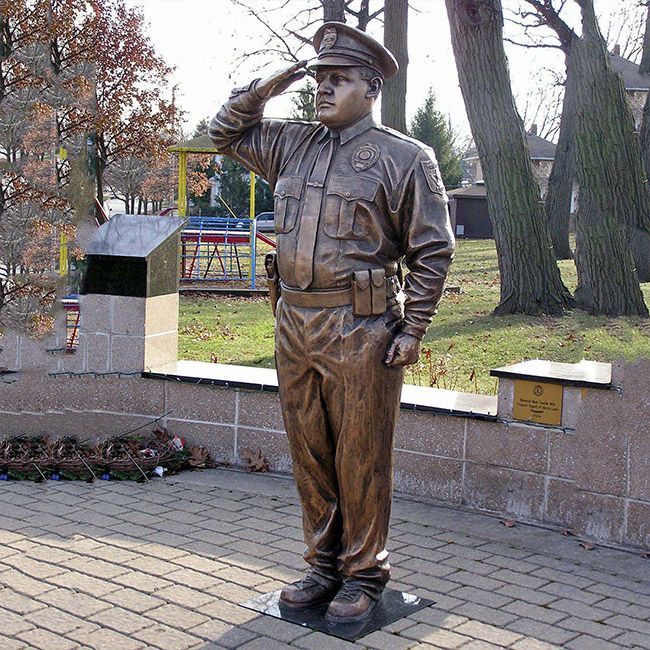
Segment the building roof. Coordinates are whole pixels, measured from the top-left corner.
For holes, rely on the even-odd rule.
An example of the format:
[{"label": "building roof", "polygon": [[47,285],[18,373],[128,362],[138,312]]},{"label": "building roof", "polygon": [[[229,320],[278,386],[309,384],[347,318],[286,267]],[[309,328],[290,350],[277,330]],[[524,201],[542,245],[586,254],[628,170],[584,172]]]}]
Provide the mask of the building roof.
[{"label": "building roof", "polygon": [[555,156],[556,145],[555,144],[536,135],[531,133],[526,134],[530,156],[532,160],[553,160]]},{"label": "building roof", "polygon": [[462,198],[486,198],[486,188],[483,182],[477,184],[462,188],[452,190],[447,193],[449,197]]},{"label": "building roof", "polygon": [[[553,160],[555,156],[556,144],[544,139],[533,133],[526,133],[527,142],[530,156],[532,160]],[[463,159],[465,161],[475,159],[478,157],[475,146],[471,147]]]},{"label": "building roof", "polygon": [[208,135],[203,135],[178,143],[168,147],[168,151],[173,152],[200,153],[217,153],[217,149],[211,140]]},{"label": "building roof", "polygon": [[643,90],[648,91],[650,88],[650,76],[646,76],[639,74],[639,66],[636,64],[616,54],[611,53],[610,60],[613,70],[623,77],[626,90]]}]

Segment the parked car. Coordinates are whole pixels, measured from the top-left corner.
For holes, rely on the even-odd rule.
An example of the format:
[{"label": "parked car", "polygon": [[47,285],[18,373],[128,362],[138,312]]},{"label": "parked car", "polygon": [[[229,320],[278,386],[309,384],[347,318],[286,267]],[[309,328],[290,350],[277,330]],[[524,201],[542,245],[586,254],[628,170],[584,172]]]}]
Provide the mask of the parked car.
[{"label": "parked car", "polygon": [[258,214],[256,218],[256,227],[257,231],[262,232],[267,232],[271,233],[275,232],[274,221],[274,212],[263,212]]}]

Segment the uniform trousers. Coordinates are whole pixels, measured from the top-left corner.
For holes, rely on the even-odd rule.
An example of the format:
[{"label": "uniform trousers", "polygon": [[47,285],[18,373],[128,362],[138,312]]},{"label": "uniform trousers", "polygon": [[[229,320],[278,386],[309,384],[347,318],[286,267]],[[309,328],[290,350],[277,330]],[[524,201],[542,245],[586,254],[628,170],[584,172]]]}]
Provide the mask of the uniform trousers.
[{"label": "uniform trousers", "polygon": [[286,304],[281,298],[276,311],[275,350],[282,410],[293,462],[293,470],[302,506],[304,535],[307,548],[304,556],[313,574],[326,582],[354,579],[370,597],[378,598],[390,575],[386,544],[391,505],[393,441],[404,371],[402,367],[388,367],[383,362],[386,350],[399,324],[400,306],[393,304],[383,316],[354,317],[351,306],[328,308],[309,308]]}]

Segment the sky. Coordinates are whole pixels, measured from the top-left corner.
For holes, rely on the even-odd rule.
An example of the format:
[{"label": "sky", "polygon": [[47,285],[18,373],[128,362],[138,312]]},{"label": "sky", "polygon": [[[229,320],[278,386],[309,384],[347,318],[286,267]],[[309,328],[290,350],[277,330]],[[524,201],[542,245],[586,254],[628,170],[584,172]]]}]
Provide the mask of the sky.
[{"label": "sky", "polygon": [[[141,7],[149,26],[149,34],[157,51],[167,63],[175,67],[171,84],[176,86],[175,99],[186,112],[185,130],[189,135],[202,118],[211,118],[229,95],[231,88],[284,67],[282,60],[270,61],[262,68],[263,60],[238,62],[236,58],[244,52],[257,49],[265,39],[267,32],[256,20],[229,0],[126,0],[128,5]],[[449,115],[453,125],[462,137],[470,134],[455,67],[444,0],[411,0],[409,19],[409,57],[407,103],[407,122],[424,102],[430,87],[435,92],[440,110]],[[547,68],[560,71],[564,63],[561,54],[555,50],[531,50],[506,44],[514,94],[521,102],[542,83],[539,71]],[[266,105],[266,115],[286,117],[291,109],[290,92]],[[624,3],[632,0],[595,0],[602,23]],[[367,31],[376,38],[382,39],[382,24],[374,20]],[[309,0],[291,0],[289,10],[294,12],[314,2]],[[517,0],[503,0],[505,11],[520,4]],[[378,5],[378,0],[371,0],[370,9]],[[262,5],[262,0],[248,0]]]}]

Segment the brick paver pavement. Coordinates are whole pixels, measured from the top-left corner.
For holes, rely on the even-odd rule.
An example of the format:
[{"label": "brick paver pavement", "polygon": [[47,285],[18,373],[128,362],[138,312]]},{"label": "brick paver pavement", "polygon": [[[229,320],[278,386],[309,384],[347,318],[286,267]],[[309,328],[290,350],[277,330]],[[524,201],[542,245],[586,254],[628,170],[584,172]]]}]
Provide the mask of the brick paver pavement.
[{"label": "brick paver pavement", "polygon": [[[289,623],[256,614],[237,605],[244,600],[278,588],[302,574],[300,512],[291,480],[215,469],[142,484],[113,482],[81,483],[51,482],[42,485],[12,481],[0,485],[0,650],[19,648],[124,650],[155,647],[170,650],[190,648],[335,649],[353,645]],[[495,518],[439,507],[413,499],[396,498],[390,540],[394,570],[392,586],[436,601],[435,605],[359,640],[356,645],[376,649],[427,648],[475,649],[505,647],[526,650],[560,647],[572,649],[650,648],[650,561],[634,554],[602,548],[587,551],[575,540],[551,531],[519,524],[508,529]]]}]

